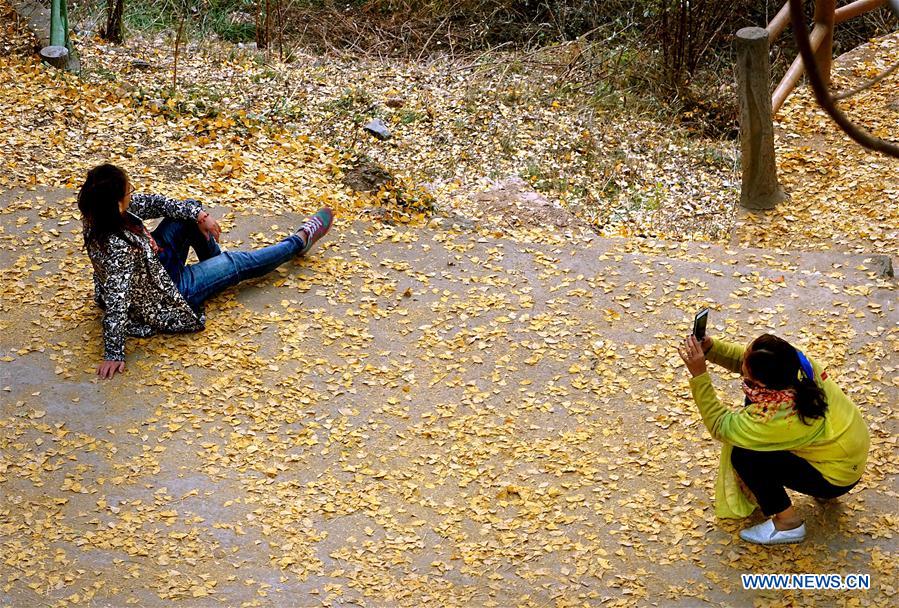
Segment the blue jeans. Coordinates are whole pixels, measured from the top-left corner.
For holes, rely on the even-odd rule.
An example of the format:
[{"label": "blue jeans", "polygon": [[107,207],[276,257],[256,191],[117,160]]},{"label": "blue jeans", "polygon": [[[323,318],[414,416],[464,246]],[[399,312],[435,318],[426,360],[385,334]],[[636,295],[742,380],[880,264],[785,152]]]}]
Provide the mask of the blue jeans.
[{"label": "blue jeans", "polygon": [[[205,238],[194,220],[179,220],[166,217],[151,234],[161,248],[158,256],[179,291],[194,310],[199,311],[204,301],[227,288],[247,279],[263,276],[294,257],[302,250],[304,244],[300,236],[292,235],[274,245],[250,252],[223,252],[213,237]],[[199,262],[191,265],[185,265],[190,247],[196,252]]]}]

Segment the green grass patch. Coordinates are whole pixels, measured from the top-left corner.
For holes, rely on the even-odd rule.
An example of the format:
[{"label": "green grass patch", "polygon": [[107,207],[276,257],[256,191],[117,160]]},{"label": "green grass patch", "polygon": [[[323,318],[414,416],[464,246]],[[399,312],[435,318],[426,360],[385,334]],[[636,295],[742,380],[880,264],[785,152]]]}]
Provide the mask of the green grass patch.
[{"label": "green grass patch", "polygon": [[354,110],[360,110],[371,105],[371,97],[369,93],[361,88],[356,87],[354,88],[347,88],[342,91],[341,96],[326,104],[325,109],[333,111],[339,114],[349,113]]},{"label": "green grass patch", "polygon": [[426,115],[423,113],[412,110],[403,109],[398,114],[398,121],[400,125],[411,125],[424,119]]},{"label": "green grass patch", "polygon": [[[179,24],[183,10],[187,8],[188,14],[185,23],[185,30],[188,37],[194,39],[202,39],[215,35],[223,40],[234,43],[251,41],[255,39],[255,17],[257,9],[255,0],[208,0],[202,3],[197,0],[144,0],[137,2],[126,2],[123,17],[125,37],[131,32],[154,33],[175,31]],[[90,15],[100,18],[99,23],[105,23],[106,7],[106,0],[95,0],[86,8],[73,7],[73,15],[76,20],[83,20]]]},{"label": "green grass patch", "polygon": [[155,0],[147,2],[134,2],[125,4],[123,19],[126,37],[132,31],[155,33],[177,27],[177,5],[172,0]]}]

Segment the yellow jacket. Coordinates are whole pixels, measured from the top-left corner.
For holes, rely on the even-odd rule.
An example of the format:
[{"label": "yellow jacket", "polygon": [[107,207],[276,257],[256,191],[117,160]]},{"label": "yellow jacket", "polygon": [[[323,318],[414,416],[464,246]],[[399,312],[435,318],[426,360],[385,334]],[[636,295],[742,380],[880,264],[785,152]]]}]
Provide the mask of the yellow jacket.
[{"label": "yellow jacket", "polygon": [[[787,450],[808,461],[829,482],[838,486],[850,485],[860,479],[866,463],[870,441],[866,425],[859,410],[817,363],[811,361],[814,371],[814,380],[824,392],[828,406],[824,418],[810,419],[806,425],[788,403],[768,413],[751,405],[735,410],[727,409],[718,399],[707,372],[690,379],[691,391],[706,426],[713,438],[722,442],[723,446],[716,488],[716,514],[720,517],[746,517],[756,508],[740,490],[730,460],[732,446],[759,451]],[[745,349],[740,345],[714,339],[706,359],[739,374]]]}]

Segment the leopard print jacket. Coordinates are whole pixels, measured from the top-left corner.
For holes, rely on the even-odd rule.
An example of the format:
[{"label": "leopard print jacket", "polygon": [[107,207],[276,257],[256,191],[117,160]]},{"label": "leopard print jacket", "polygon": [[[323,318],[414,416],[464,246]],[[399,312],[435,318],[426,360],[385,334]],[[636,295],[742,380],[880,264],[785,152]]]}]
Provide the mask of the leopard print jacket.
[{"label": "leopard print jacket", "polygon": [[[105,247],[89,241],[87,251],[92,264],[96,303],[103,311],[104,360],[125,361],[125,335],[144,337],[160,332],[185,332],[201,330],[205,325],[205,314],[194,311],[180,293],[152,248],[150,240],[146,235],[124,231],[108,238]],[[158,195],[136,194],[131,197],[129,212],[141,220],[163,217],[178,219],[194,219],[202,210],[201,203],[191,199],[181,201]]]}]

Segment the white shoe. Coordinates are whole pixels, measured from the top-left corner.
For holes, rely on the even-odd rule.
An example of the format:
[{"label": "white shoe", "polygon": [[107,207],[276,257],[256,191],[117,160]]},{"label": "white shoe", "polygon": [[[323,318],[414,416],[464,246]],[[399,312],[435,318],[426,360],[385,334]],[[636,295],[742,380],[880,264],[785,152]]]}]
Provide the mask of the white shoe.
[{"label": "white shoe", "polygon": [[796,528],[789,530],[777,530],[772,518],[762,523],[747,529],[741,531],[740,536],[743,540],[757,544],[765,545],[799,543],[805,539],[806,531],[804,523]]}]

